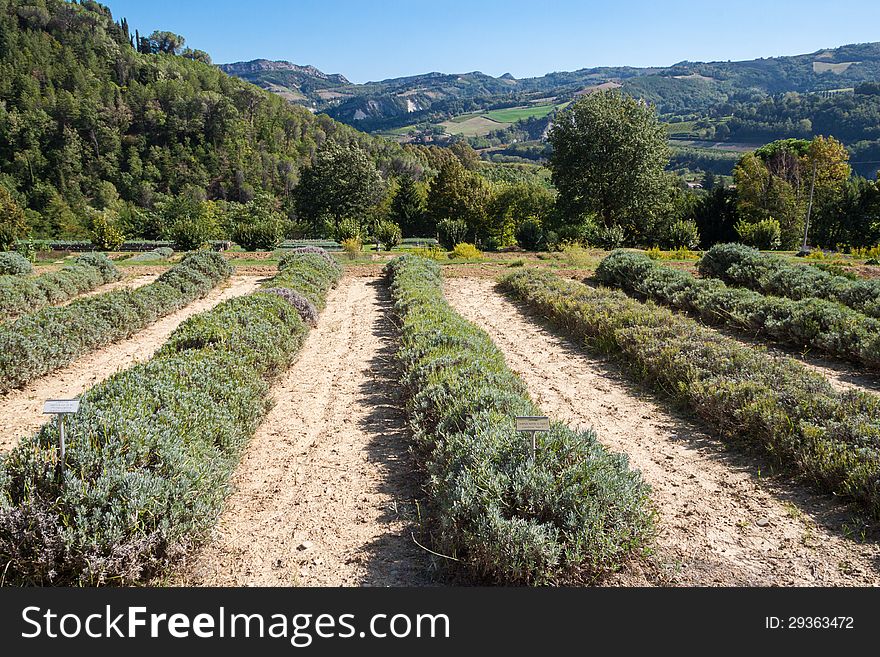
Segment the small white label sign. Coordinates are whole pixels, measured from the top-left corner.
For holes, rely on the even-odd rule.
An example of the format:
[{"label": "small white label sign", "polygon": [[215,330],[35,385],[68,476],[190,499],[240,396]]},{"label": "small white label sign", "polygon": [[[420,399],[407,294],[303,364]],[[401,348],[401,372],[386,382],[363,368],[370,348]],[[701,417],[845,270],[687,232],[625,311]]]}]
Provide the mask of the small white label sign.
[{"label": "small white label sign", "polygon": [[550,432],[550,422],[549,417],[516,417],[516,430],[522,432]]},{"label": "small white label sign", "polygon": [[72,400],[47,400],[44,405],[43,414],[73,414],[78,413],[80,402],[77,398]]}]

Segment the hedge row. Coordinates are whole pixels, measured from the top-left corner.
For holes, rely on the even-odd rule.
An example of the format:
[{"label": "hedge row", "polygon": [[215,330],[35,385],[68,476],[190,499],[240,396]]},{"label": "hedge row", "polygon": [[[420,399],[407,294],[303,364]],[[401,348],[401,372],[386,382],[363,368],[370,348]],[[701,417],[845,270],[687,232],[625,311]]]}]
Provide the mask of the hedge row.
[{"label": "hedge row", "polygon": [[[294,308],[278,295],[259,292],[224,303],[183,323],[149,362],[137,365],[92,388],[82,398],[80,413],[68,419],[68,443],[63,474],[58,467],[57,433],[53,425],[47,425],[0,461],[0,561],[6,569],[6,581],[21,584],[89,585],[134,583],[161,571],[173,559],[206,536],[221,511],[230,476],[243,448],[270,407],[269,381],[294,361],[308,331]],[[326,264],[318,264],[324,276],[333,277]]]},{"label": "hedge row", "polygon": [[115,265],[104,254],[86,254],[76,258],[73,263],[59,270],[34,277],[11,276],[0,276],[0,321],[7,321],[22,314],[32,312],[49,305],[63,302],[82,293],[87,292],[103,284],[119,280],[121,275]]},{"label": "hedge row", "polygon": [[[17,243],[20,248],[32,247],[39,251],[55,251],[86,252],[95,250],[95,244],[89,240],[19,240]],[[149,251],[159,248],[175,248],[175,242],[166,240],[127,240],[119,247],[118,252],[140,252]],[[213,251],[224,251],[231,248],[232,242],[228,240],[213,240],[208,243]]]},{"label": "hedge row", "polygon": [[767,294],[795,299],[818,298],[841,303],[867,315],[880,318],[880,280],[854,280],[813,267],[796,265],[779,256],[763,254],[758,250],[738,244],[726,244],[713,246],[703,257],[699,264],[699,270],[702,275],[721,279],[730,284],[749,288]]},{"label": "hedge row", "polygon": [[530,440],[515,431],[514,416],[542,414],[530,400],[520,379],[507,368],[503,357],[487,334],[454,312],[443,297],[439,265],[426,259],[403,255],[387,265],[396,314],[401,326],[401,344],[398,356],[404,370],[403,383],[408,396],[407,411],[417,451],[427,470],[434,545],[438,551],[459,560],[469,573],[485,581],[506,584],[584,583],[615,567],[635,551],[643,548],[652,532],[653,514],[640,473],[629,468],[626,456],[607,452],[590,432],[576,432],[558,423],[540,441],[535,462],[530,461]]},{"label": "hedge row", "polygon": [[819,299],[794,300],[770,296],[740,288],[730,288],[717,279],[699,279],[686,272],[659,265],[644,254],[620,250],[614,252],[604,259],[595,272],[597,279],[606,284],[618,287],[632,294],[696,314],[706,323],[728,326],[765,335],[775,340],[801,348],[809,347],[840,358],[860,362],[872,369],[880,370],[880,320],[864,315],[838,303]]},{"label": "hedge row", "polygon": [[132,290],[118,290],[76,300],[64,307],[49,307],[0,326],[0,393],[16,388],[69,363],[85,353],[128,337],[166,315],[205,295],[219,283],[231,275],[233,269],[219,253],[203,252],[186,256],[180,263],[160,276],[155,283]]},{"label": "hedge row", "polygon": [[531,269],[508,276],[501,286],[587,346],[624,356],[634,374],[686,403],[693,411],[724,437],[762,447],[776,462],[797,471],[824,490],[859,501],[875,518],[880,517],[880,396],[854,391],[836,392],[824,377],[790,358],[769,356],[762,350],[744,346],[688,318],[649,303],[643,304],[617,291],[594,288]]}]

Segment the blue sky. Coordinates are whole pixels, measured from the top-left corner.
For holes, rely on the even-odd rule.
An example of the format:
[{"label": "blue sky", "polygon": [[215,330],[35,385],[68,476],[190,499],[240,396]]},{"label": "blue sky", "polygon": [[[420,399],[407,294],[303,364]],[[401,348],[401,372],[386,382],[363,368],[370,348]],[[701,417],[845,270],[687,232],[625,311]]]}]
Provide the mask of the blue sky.
[{"label": "blue sky", "polygon": [[866,1],[691,0],[590,2],[573,0],[442,0],[438,1],[302,0],[105,0],[117,18],[127,17],[131,27],[147,33],[164,28],[186,36],[188,45],[208,51],[217,63],[264,58],[314,65],[328,73],[342,73],[356,83],[427,72],[467,72],[477,70],[496,76],[510,71],[516,78],[601,65],[669,65],[682,60],[733,60],[810,52],[847,43],[880,40],[880,2]]}]

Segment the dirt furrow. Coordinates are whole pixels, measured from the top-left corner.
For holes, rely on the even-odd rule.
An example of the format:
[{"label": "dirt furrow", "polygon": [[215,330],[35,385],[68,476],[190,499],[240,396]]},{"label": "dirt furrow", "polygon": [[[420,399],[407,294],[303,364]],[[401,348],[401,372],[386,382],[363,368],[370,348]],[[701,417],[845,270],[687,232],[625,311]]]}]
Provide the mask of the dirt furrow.
[{"label": "dirt furrow", "polygon": [[860,542],[862,528],[834,501],[793,484],[762,476],[759,460],[727,451],[692,422],[671,413],[641,389],[626,382],[614,365],[590,356],[542,326],[495,290],[493,281],[476,279],[451,279],[446,282],[447,298],[458,311],[488,331],[507,359],[509,366],[523,377],[535,401],[553,417],[582,428],[594,427],[600,440],[614,451],[625,452],[653,488],[652,498],[659,513],[655,557],[636,564],[610,581],[616,584],[731,585],[880,585],[880,550],[875,542]]},{"label": "dirt furrow", "polygon": [[11,449],[21,438],[34,432],[43,424],[46,418],[41,414],[44,400],[52,398],[71,398],[79,395],[89,388],[121,370],[148,359],[183,321],[195,314],[206,311],[226,300],[253,292],[261,280],[256,277],[233,277],[229,282],[220,286],[206,296],[163,318],[127,339],[85,355],[66,367],[33,381],[24,388],[12,391],[0,396],[0,417],[3,421],[0,431],[0,451]]},{"label": "dirt furrow", "polygon": [[331,294],[318,327],[311,332],[297,361],[272,390],[276,404],[249,445],[233,478],[233,489],[211,542],[180,566],[178,578],[182,584],[212,586],[274,586],[429,585],[428,556],[416,547],[411,538],[413,509],[418,487],[409,458],[393,358],[394,341],[385,314],[388,302],[379,280],[348,276]]}]

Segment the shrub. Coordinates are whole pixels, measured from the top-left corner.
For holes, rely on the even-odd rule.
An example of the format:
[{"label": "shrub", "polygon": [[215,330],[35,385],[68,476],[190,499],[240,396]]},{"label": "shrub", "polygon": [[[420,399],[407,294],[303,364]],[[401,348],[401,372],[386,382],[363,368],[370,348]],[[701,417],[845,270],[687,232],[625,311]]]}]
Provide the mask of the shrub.
[{"label": "shrub", "polygon": [[666,230],[666,234],[664,238],[664,246],[666,249],[675,250],[683,249],[687,250],[696,248],[700,242],[700,235],[696,223],[692,221],[682,220],[677,220],[670,225]]},{"label": "shrub", "polygon": [[329,289],[334,286],[342,274],[343,269],[329,254],[304,253],[292,257],[285,261],[280,273],[271,282],[271,287],[292,289],[303,295],[320,310],[324,308],[324,300]]},{"label": "shrub", "polygon": [[[6,581],[21,584],[130,584],[154,575],[208,534],[229,490],[228,481],[241,452],[270,407],[269,382],[295,360],[308,330],[293,307],[278,295],[261,292],[231,300],[184,322],[149,362],[132,367],[96,386],[82,396],[80,412],[67,421],[68,445],[63,473],[58,467],[57,432],[51,423],[0,460],[0,560],[5,566]],[[292,269],[318,268],[316,279],[334,275],[329,264],[321,258],[302,256],[309,263]],[[280,287],[277,276],[269,285]]]},{"label": "shrub", "polygon": [[395,311],[402,329],[398,357],[402,365],[407,412],[417,454],[427,471],[434,546],[439,552],[454,557],[470,573],[482,579],[503,584],[581,583],[591,581],[643,547],[651,534],[653,515],[648,500],[648,489],[638,472],[629,469],[626,457],[606,451],[593,432],[576,432],[558,423],[540,440],[536,461],[531,461],[529,441],[515,431],[513,416],[541,414],[486,333],[456,314],[443,298],[439,265],[433,261],[403,255],[387,265]]},{"label": "shrub", "polygon": [[0,276],[0,320],[8,321],[24,313],[34,312],[49,305],[60,303],[109,282],[118,280],[122,277],[114,264],[104,254],[86,254],[75,258],[71,264],[59,270],[35,277],[7,276]]},{"label": "shrub", "polygon": [[609,226],[598,226],[594,224],[588,224],[584,237],[584,241],[590,246],[601,248],[607,250],[611,250],[621,248],[624,244],[626,240],[626,235],[623,227],[617,224]]},{"label": "shrub", "polygon": [[46,308],[0,327],[0,393],[19,387],[68,363],[88,352],[128,337],[166,315],[203,296],[233,272],[221,255],[207,252],[189,256],[150,285],[132,290],[118,290],[76,300],[64,307]]},{"label": "shrub", "polygon": [[448,260],[448,256],[447,252],[437,246],[426,247],[417,248],[412,252],[415,256],[436,261]]},{"label": "shrub", "polygon": [[706,323],[729,326],[754,334],[758,334],[803,349],[809,348],[838,357],[863,363],[873,369],[880,369],[880,321],[833,302],[815,299],[795,300],[766,296],[750,290],[728,287],[717,279],[698,279],[686,272],[658,265],[643,254],[616,250],[602,262],[596,271],[596,278],[605,284],[622,288],[626,292],[695,314]]},{"label": "shrub", "polygon": [[0,252],[0,275],[10,275],[14,276],[30,274],[33,270],[31,262],[23,256],[14,252]]},{"label": "shrub", "polygon": [[300,256],[309,254],[313,255],[317,255],[321,257],[332,266],[338,266],[338,264],[329,252],[320,247],[309,246],[285,250],[282,254],[279,260],[278,269],[283,271],[289,264],[300,261]]},{"label": "shrub", "polygon": [[128,262],[147,262],[159,260],[166,260],[171,257],[174,253],[173,249],[166,247],[160,247],[150,251],[139,253],[129,258]]},{"label": "shrub", "polygon": [[333,239],[341,244],[346,240],[356,240],[363,242],[366,236],[364,230],[359,221],[353,218],[343,218],[338,225],[333,227],[331,232]]},{"label": "shrub", "polygon": [[294,307],[300,315],[302,321],[312,327],[316,327],[319,314],[313,303],[301,294],[291,289],[285,288],[266,288],[264,292],[278,295]]},{"label": "shrub", "polygon": [[533,218],[529,218],[522,222],[517,229],[515,237],[518,245],[528,251],[536,251],[543,250],[546,246],[544,231],[539,220]]},{"label": "shrub", "polygon": [[395,222],[384,220],[378,223],[375,237],[382,245],[385,251],[390,251],[401,243],[402,237],[401,228]]},{"label": "shrub", "polygon": [[870,316],[880,318],[880,280],[851,280],[813,267],[793,264],[781,257],[761,253],[753,249],[739,245],[726,244],[713,246],[703,257],[699,265],[700,274],[722,279],[729,284],[750,288],[767,294],[795,299],[818,298],[838,302]]},{"label": "shrub", "polygon": [[448,219],[444,219],[437,223],[438,237],[439,244],[448,251],[452,250],[456,244],[464,242],[467,236],[468,230],[467,224],[464,220]]},{"label": "shrub", "polygon": [[587,347],[620,356],[630,366],[627,371],[681,401],[723,437],[736,444],[761,447],[772,461],[804,475],[820,489],[859,501],[875,518],[880,516],[880,396],[857,391],[836,392],[824,377],[790,358],[770,356],[760,349],[743,345],[689,319],[652,304],[644,304],[615,291],[564,280],[545,271],[531,269],[514,273],[503,279],[503,287]]},{"label": "shrub", "polygon": [[742,240],[746,245],[763,250],[776,250],[780,248],[781,244],[781,227],[779,222],[774,219],[766,219],[753,223],[741,221],[736,224],[735,229]]},{"label": "shrub", "polygon": [[247,251],[272,251],[284,242],[283,222],[277,220],[267,220],[262,222],[252,223],[244,223],[237,225],[232,235],[232,240]]},{"label": "shrub", "polygon": [[480,258],[482,254],[473,244],[463,243],[456,244],[450,255],[451,258],[474,259]]},{"label": "shrub", "polygon": [[100,251],[117,251],[125,243],[125,237],[117,222],[118,218],[115,212],[108,210],[95,212],[91,220],[92,227],[91,236],[93,245]]},{"label": "shrub", "polygon": [[192,251],[198,249],[203,245],[210,242],[216,236],[217,226],[213,218],[208,216],[186,216],[176,221],[168,230],[168,235],[173,243],[176,251]]},{"label": "shrub", "polygon": [[359,238],[350,238],[342,240],[341,245],[344,252],[349,259],[356,259],[357,255],[361,252],[363,245]]}]

